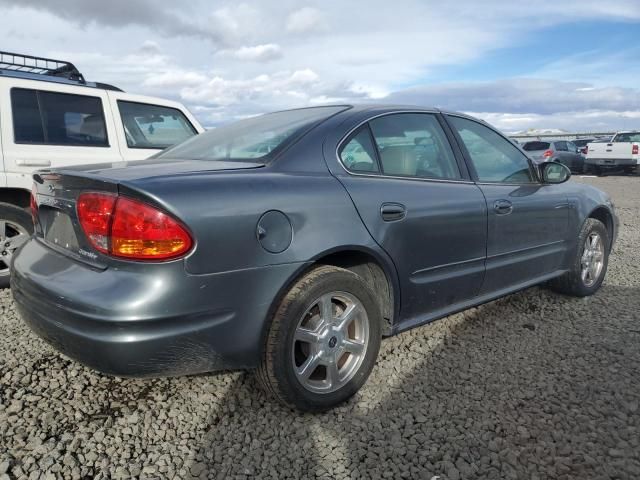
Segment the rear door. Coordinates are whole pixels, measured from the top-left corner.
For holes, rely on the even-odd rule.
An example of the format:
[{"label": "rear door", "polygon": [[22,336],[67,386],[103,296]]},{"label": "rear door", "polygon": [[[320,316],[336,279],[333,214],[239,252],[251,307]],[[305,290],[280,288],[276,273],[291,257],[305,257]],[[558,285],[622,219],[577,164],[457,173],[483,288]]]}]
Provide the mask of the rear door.
[{"label": "rear door", "polygon": [[112,162],[121,160],[114,127],[105,92],[98,89],[49,84],[45,82],[21,80],[15,83],[5,82],[1,92],[2,104],[8,107],[2,109],[0,121],[3,125],[2,134],[5,167],[9,183],[16,186],[24,184],[25,188],[31,188],[31,174],[35,169],[92,163]]},{"label": "rear door", "polygon": [[572,169],[573,162],[575,153],[570,151],[569,145],[567,141],[554,141],[555,158],[561,163]]},{"label": "rear door", "polygon": [[402,298],[402,316],[406,323],[419,322],[421,317],[473,297],[477,294],[483,279],[486,244],[486,205],[481,191],[469,179],[463,162],[459,163],[438,114],[408,112],[383,115],[363,124],[341,143],[337,153],[345,169],[334,172],[351,196],[365,224],[375,240],[391,257],[398,271]]},{"label": "rear door", "polygon": [[456,115],[447,115],[447,119],[456,133],[472,173],[486,199],[488,210],[488,237],[485,281],[480,294],[496,293],[544,276],[563,268],[564,255],[568,246],[568,200],[561,185],[546,185],[539,182],[536,174],[526,156],[503,136],[480,122]]}]

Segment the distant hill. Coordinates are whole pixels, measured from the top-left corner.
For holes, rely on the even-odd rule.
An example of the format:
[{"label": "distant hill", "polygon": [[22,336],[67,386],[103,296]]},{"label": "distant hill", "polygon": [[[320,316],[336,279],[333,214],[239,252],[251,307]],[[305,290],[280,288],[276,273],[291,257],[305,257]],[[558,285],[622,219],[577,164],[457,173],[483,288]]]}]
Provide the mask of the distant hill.
[{"label": "distant hill", "polygon": [[529,129],[512,133],[512,135],[528,135],[532,136],[539,135],[565,135],[569,133],[568,131],[561,129],[543,129],[531,128]]}]

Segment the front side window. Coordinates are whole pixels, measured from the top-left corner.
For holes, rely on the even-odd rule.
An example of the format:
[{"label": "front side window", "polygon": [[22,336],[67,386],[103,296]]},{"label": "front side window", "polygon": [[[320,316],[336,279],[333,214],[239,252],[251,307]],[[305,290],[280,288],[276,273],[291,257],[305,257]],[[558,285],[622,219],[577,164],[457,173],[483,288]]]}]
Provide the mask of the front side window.
[{"label": "front side window", "polygon": [[97,97],[17,88],[12,88],[11,97],[14,132],[14,142],[21,144],[31,144],[69,146],[85,146],[108,147],[108,141],[101,99]]},{"label": "front side window", "polygon": [[379,172],[376,156],[375,148],[371,139],[371,135],[368,126],[363,126],[340,148],[339,154],[343,164],[348,170],[355,172]]},{"label": "front side window", "polygon": [[118,106],[125,131],[126,140],[129,148],[155,149],[164,149],[181,142],[197,134],[195,129],[180,110],[168,107],[118,100]]},{"label": "front side window", "polygon": [[380,117],[370,121],[370,126],[378,149],[383,172],[385,175],[441,179],[460,179],[461,175],[453,152],[446,136],[435,115],[429,114],[400,113]]},{"label": "front side window", "polygon": [[464,145],[475,168],[479,182],[524,183],[531,183],[535,182],[526,156],[515,146],[493,130],[475,121],[460,117],[450,116],[448,118],[454,128],[458,133]]}]

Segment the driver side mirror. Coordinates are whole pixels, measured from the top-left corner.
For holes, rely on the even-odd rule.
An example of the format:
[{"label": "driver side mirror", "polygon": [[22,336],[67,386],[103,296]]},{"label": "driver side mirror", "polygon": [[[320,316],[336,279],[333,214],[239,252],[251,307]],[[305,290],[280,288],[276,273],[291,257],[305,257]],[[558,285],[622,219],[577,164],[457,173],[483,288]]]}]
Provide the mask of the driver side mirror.
[{"label": "driver side mirror", "polygon": [[540,170],[542,179],[544,183],[551,184],[558,184],[566,182],[571,177],[571,173],[570,169],[566,166],[560,163],[556,162],[544,162],[539,165]]}]

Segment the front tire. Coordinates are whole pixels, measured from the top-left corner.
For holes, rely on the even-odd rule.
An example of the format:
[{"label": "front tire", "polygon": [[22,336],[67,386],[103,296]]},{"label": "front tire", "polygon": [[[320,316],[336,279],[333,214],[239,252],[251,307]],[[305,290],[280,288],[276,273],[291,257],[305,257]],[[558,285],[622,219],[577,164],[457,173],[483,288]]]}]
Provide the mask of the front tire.
[{"label": "front tire", "polygon": [[319,266],[309,272],[296,282],[282,300],[276,311],[268,332],[262,360],[257,372],[257,377],[265,390],[286,406],[309,412],[325,411],[345,401],[357,392],[365,382],[374,366],[380,346],[382,317],[374,293],[360,276],[348,270],[331,266]]},{"label": "front tire", "polygon": [[549,282],[551,289],[560,293],[580,297],[593,295],[601,286],[606,274],[608,263],[610,241],[608,232],[604,224],[598,220],[589,217],[585,222],[578,237],[578,247],[569,271],[562,276]]},{"label": "front tire", "polygon": [[6,203],[0,203],[0,288],[5,288],[9,286],[10,280],[10,264],[13,254],[17,248],[25,242],[33,232],[33,223],[30,215],[23,209],[14,205]]}]

